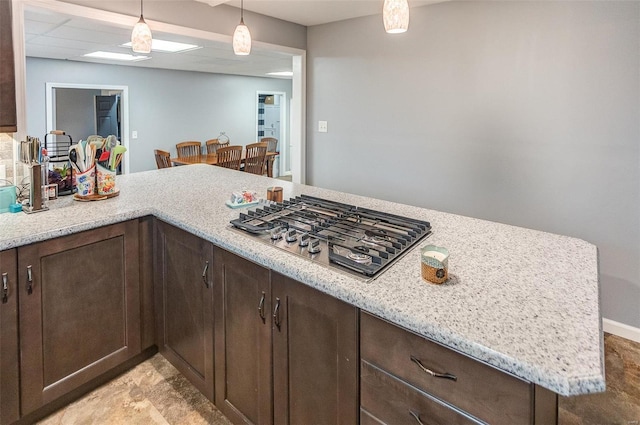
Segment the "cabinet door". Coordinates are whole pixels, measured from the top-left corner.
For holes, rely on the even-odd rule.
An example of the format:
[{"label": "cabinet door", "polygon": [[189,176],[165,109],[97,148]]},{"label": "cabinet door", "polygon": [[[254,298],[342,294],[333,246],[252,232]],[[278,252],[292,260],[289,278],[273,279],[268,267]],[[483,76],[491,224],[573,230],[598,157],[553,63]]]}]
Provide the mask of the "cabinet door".
[{"label": "cabinet door", "polygon": [[215,306],[216,394],[216,405],[233,423],[272,424],[271,361],[271,319],[270,274],[269,270],[221,249],[215,249],[216,274],[215,283]]},{"label": "cabinet door", "polygon": [[351,424],[358,423],[359,410],[358,391],[358,314],[356,308],[284,276],[272,272],[272,301],[274,305],[273,351],[274,379],[274,422],[278,424]]},{"label": "cabinet door", "polygon": [[213,353],[213,244],[163,222],[157,222],[156,303],[158,345],[162,354],[208,398],[213,401],[214,388]]},{"label": "cabinet door", "polygon": [[16,421],[19,416],[18,355],[17,290],[17,259],[15,250],[0,251],[0,273],[1,277],[0,286],[0,424],[6,424]]},{"label": "cabinet door", "polygon": [[140,311],[138,253],[138,221],[130,221],[22,247],[18,251],[20,338],[21,413],[24,415],[65,394],[136,355],[140,352]]}]

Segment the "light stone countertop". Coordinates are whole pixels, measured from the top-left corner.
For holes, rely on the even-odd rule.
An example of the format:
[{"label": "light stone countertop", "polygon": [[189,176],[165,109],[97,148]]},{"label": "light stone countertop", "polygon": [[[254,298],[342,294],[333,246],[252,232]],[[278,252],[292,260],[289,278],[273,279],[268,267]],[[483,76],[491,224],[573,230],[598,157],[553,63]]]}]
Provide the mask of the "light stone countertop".
[{"label": "light stone countertop", "polygon": [[[303,185],[261,177],[206,165],[192,165],[119,176],[117,180],[121,195],[104,201],[78,202],[68,195],[51,202],[51,210],[34,214],[0,214],[0,251],[147,215],[152,215],[253,261],[461,352],[563,395],[574,395],[605,391],[603,341],[599,303],[598,251],[594,245],[578,239]],[[431,222],[433,234],[419,245],[435,244],[449,249],[449,281],[441,285],[428,284],[420,277],[420,247],[414,248],[376,279],[367,283],[267,245],[229,229],[229,224],[243,209],[230,209],[224,204],[231,192],[246,189],[265,197],[267,186],[283,186],[285,198],[306,194]]]}]

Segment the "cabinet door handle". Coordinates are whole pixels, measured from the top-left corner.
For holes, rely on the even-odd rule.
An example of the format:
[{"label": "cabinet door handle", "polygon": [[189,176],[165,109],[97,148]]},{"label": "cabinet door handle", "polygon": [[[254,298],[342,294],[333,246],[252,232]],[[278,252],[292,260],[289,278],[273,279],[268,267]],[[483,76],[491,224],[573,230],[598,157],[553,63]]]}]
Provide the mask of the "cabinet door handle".
[{"label": "cabinet door handle", "polygon": [[207,273],[209,265],[209,261],[206,261],[203,272],[202,273],[202,278],[205,285],[208,289],[210,287],[209,283],[207,279]]},{"label": "cabinet door handle", "polygon": [[419,413],[413,412],[415,411],[410,410],[409,412],[410,414],[415,420],[419,425],[423,425],[425,424],[421,421]]},{"label": "cabinet door handle", "polygon": [[262,291],[262,295],[260,300],[258,309],[260,317],[264,324],[265,320],[265,314],[264,309],[265,297],[266,295],[264,291]]},{"label": "cabinet door handle", "polygon": [[8,273],[6,272],[2,274],[2,303],[7,303],[8,301]]},{"label": "cabinet door handle", "polygon": [[274,308],[273,319],[274,319],[274,323],[278,328],[279,330],[280,326],[280,311],[279,313],[280,305],[280,298],[276,298],[276,304]]},{"label": "cabinet door handle", "polygon": [[436,378],[440,378],[449,379],[455,381],[457,381],[457,377],[454,375],[444,372],[446,373],[441,373],[435,372],[427,368],[422,364],[420,360],[415,357],[416,356],[411,355],[410,357],[413,362],[417,364],[420,369],[424,372]]},{"label": "cabinet door handle", "polygon": [[29,295],[32,294],[33,290],[33,277],[32,266],[30,265],[28,266],[27,267],[27,292]]}]

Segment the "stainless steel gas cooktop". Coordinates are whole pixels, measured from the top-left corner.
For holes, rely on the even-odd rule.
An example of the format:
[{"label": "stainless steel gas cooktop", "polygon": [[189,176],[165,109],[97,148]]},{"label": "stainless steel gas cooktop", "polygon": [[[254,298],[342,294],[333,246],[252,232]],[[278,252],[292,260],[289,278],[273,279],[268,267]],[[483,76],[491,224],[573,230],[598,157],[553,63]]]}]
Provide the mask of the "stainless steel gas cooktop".
[{"label": "stainless steel gas cooktop", "polygon": [[302,195],[279,203],[274,203],[240,214],[239,218],[231,221],[232,227],[254,236],[258,241],[272,245],[315,262],[343,271],[367,281],[377,277],[394,262],[431,233],[431,227],[429,222],[418,220],[305,195]]}]

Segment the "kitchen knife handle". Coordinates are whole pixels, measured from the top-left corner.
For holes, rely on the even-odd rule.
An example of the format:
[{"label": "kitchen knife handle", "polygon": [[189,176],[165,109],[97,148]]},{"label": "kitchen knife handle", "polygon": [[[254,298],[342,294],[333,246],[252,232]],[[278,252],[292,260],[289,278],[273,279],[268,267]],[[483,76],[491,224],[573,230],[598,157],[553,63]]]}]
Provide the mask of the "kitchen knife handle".
[{"label": "kitchen knife handle", "polygon": [[6,272],[2,274],[2,302],[3,304],[8,302],[8,273]]},{"label": "kitchen knife handle", "polygon": [[451,379],[449,380],[457,381],[457,377],[454,375],[447,373],[441,373],[435,372],[425,367],[415,356],[411,355],[410,357],[411,361],[412,361],[417,364],[420,369],[424,372],[436,378]]},{"label": "kitchen knife handle", "polygon": [[415,411],[410,410],[409,412],[410,414],[416,421],[419,425],[423,425],[425,424],[421,421],[419,413],[413,412]]},{"label": "kitchen knife handle", "polygon": [[265,317],[264,308],[265,299],[266,295],[264,291],[262,291],[262,295],[260,300],[258,309],[260,317],[264,324],[265,321]]},{"label": "kitchen knife handle", "polygon": [[32,294],[33,290],[33,277],[32,266],[30,265],[28,266],[27,267],[27,292],[29,295]]},{"label": "kitchen knife handle", "polygon": [[207,273],[209,265],[209,261],[206,261],[203,272],[202,273],[202,278],[205,285],[208,289],[210,287],[209,283],[207,279]]},{"label": "kitchen knife handle", "polygon": [[274,319],[274,323],[280,330],[280,311],[279,313],[280,305],[280,298],[276,298],[276,304],[274,308],[273,319]]}]

